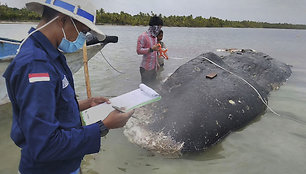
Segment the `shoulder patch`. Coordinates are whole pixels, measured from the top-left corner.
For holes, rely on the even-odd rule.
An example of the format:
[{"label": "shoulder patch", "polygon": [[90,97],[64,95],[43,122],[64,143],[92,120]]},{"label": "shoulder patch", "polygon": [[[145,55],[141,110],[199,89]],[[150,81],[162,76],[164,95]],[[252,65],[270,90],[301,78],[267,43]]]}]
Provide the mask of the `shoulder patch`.
[{"label": "shoulder patch", "polygon": [[29,80],[30,83],[41,82],[51,81],[50,80],[50,78],[49,73],[30,73],[32,74],[28,74]]},{"label": "shoulder patch", "polygon": [[65,75],[64,74],[64,78],[62,80],[62,88],[64,89],[69,85],[69,81],[67,79]]}]

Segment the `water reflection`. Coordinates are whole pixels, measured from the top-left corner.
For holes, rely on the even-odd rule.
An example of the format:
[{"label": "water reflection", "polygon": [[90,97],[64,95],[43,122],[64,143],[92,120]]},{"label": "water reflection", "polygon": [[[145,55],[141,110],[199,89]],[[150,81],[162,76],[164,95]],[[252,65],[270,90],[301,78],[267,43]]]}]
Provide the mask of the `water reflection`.
[{"label": "water reflection", "polygon": [[185,154],[182,158],[183,159],[195,161],[208,161],[220,159],[224,159],[226,158],[222,153],[224,150],[222,143],[218,143],[218,144],[203,152],[201,152]]}]

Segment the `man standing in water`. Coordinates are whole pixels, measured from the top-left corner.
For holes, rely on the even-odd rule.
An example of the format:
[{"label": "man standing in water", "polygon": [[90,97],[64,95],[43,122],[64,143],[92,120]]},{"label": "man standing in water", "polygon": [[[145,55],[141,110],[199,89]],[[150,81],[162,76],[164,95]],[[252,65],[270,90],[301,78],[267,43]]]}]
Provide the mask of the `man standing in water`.
[{"label": "man standing in water", "polygon": [[89,1],[79,0],[33,0],[26,4],[29,9],[42,14],[42,19],[36,29],[31,28],[28,36],[21,45],[18,53],[13,61],[9,66],[3,76],[5,77],[9,96],[13,107],[13,120],[11,133],[11,137],[15,144],[21,148],[21,157],[18,171],[22,174],[79,174],[81,161],[85,155],[100,152],[101,136],[105,136],[110,129],[118,128],[124,126],[134,111],[125,114],[117,111],[112,112],[104,120],[88,126],[81,126],[80,111],[87,109],[101,103],[105,102],[109,103],[108,99],[101,97],[96,97],[81,101],[76,100],[73,77],[62,52],[72,53],[78,50],[84,45],[86,32],[90,32],[95,35],[102,41],[106,36],[95,26],[95,10]]},{"label": "man standing in water", "polygon": [[158,68],[157,51],[159,50],[159,46],[157,43],[157,36],[160,32],[163,25],[163,20],[156,16],[152,16],[150,20],[149,25],[149,29],[138,37],[137,46],[137,50],[136,50],[138,55],[143,55],[143,58],[140,67],[141,81],[146,84],[150,86],[150,84],[156,80],[157,73],[156,73]]}]

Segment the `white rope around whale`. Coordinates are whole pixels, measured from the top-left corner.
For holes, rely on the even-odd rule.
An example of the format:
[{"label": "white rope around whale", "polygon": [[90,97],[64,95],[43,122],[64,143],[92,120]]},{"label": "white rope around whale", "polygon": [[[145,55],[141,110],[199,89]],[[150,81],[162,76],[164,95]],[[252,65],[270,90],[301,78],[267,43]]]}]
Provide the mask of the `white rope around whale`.
[{"label": "white rope around whale", "polygon": [[212,61],[206,57],[202,57],[214,65],[231,74],[237,77],[243,81],[253,89],[257,94],[261,100],[271,112],[278,116],[280,116],[280,114],[276,113],[267,103],[263,98],[256,88],[252,85],[246,80],[232,72],[224,68],[216,63]]},{"label": "white rope around whale", "polygon": [[112,65],[106,58],[100,49],[100,52],[104,59],[111,68],[117,72],[121,74],[125,74],[125,72],[122,72],[118,70],[113,66]]}]

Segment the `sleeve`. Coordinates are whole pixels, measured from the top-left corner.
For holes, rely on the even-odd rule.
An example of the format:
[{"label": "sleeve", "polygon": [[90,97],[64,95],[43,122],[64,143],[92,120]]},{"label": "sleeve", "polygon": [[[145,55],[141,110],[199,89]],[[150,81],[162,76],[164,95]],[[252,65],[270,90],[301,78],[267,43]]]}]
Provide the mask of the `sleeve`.
[{"label": "sleeve", "polygon": [[146,47],[146,40],[144,35],[143,34],[139,36],[137,42],[137,54],[139,55],[143,55],[148,54],[150,48]]},{"label": "sleeve", "polygon": [[19,125],[26,139],[26,147],[33,159],[43,162],[58,160],[65,160],[83,156],[87,154],[95,153],[99,152],[101,142],[99,124],[94,124],[83,127],[75,128],[67,130],[62,129],[58,120],[57,121],[56,102],[57,96],[56,92],[58,89],[57,85],[59,78],[55,71],[47,62],[39,61],[35,61],[24,67],[15,77],[16,82],[14,90],[20,113],[18,120]]}]

